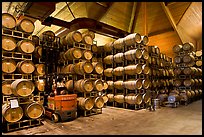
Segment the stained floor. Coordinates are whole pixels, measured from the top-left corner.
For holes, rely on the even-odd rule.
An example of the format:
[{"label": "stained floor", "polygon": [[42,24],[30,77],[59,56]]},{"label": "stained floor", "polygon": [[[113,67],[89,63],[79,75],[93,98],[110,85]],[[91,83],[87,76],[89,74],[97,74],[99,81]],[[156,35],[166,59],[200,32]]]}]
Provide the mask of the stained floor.
[{"label": "stained floor", "polygon": [[36,127],[26,129],[7,133],[3,133],[3,135],[65,135],[63,134],[72,135],[202,135],[202,100],[198,100],[186,106],[180,105],[178,108],[164,107],[153,112],[146,109],[138,110],[133,110],[113,107],[109,107],[103,108],[102,114],[95,115],[87,117],[80,117],[72,121],[60,123],[53,123],[47,119],[43,121],[43,125]]}]

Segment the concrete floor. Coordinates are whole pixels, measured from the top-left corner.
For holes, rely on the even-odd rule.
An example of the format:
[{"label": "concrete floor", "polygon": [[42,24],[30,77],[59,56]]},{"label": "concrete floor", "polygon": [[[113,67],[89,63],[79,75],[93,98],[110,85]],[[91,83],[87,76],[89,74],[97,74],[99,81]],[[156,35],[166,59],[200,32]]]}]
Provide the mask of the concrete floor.
[{"label": "concrete floor", "polygon": [[3,135],[65,135],[63,134],[72,135],[132,135],[202,135],[202,100],[198,100],[186,106],[181,105],[177,108],[163,107],[154,112],[149,112],[151,111],[145,109],[139,110],[121,109],[123,108],[109,107],[103,108],[103,113],[101,114],[91,116],[87,117],[80,117],[72,121],[60,123],[53,123],[47,119],[44,121],[42,126],[35,127],[8,133],[3,133]]}]

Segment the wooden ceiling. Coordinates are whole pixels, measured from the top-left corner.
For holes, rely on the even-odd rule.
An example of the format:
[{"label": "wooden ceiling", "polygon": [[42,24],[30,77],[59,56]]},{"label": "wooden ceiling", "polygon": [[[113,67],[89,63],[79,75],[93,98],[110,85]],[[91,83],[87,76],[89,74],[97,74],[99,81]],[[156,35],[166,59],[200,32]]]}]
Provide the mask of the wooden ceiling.
[{"label": "wooden ceiling", "polygon": [[[75,18],[84,17],[89,17],[118,28],[124,30],[124,31],[140,33],[142,35],[148,35],[150,39],[149,45],[155,45],[159,47],[161,51],[172,57],[173,56],[172,47],[176,44],[181,44],[187,42],[192,42],[195,46],[197,40],[201,38],[202,34],[202,2],[168,2],[164,3],[160,2],[67,2],[74,15],[74,18],[68,9],[68,8],[65,2],[60,2],[56,4],[56,10],[50,15],[53,17],[67,21],[71,21]],[[41,25],[41,21],[36,21],[35,24],[36,28],[33,34],[38,35],[47,30],[51,30],[59,34],[66,29],[57,26],[51,25],[51,27]],[[18,2],[3,2],[2,8],[2,12],[8,12],[12,14],[14,10],[15,5],[20,3]],[[96,38],[98,45],[102,45],[114,39],[97,34]]]}]

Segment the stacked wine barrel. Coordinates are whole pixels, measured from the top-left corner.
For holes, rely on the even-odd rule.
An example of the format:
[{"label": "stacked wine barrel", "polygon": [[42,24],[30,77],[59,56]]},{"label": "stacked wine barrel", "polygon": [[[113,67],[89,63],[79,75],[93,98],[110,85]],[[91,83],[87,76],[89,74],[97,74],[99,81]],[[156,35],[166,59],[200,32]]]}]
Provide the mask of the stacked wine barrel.
[{"label": "stacked wine barrel", "polygon": [[[15,19],[12,15],[7,13],[3,13],[2,16],[2,75],[2,98],[3,96],[2,103],[2,115],[3,119],[2,123],[6,124],[6,131],[14,130],[11,125],[12,124],[18,123],[17,129],[21,129],[24,128],[18,122],[23,122],[27,120],[39,120],[44,113],[44,109],[42,105],[36,101],[34,101],[33,94],[35,89],[35,85],[32,80],[32,74],[35,70],[35,66],[32,60],[32,55],[35,49],[35,43],[28,38],[33,32],[35,27],[33,22],[25,18],[19,21]],[[34,126],[30,124],[26,124],[27,127]],[[18,101],[13,104],[13,100]]]},{"label": "stacked wine barrel", "polygon": [[97,50],[97,47],[93,42],[95,35],[92,31],[81,33],[78,31],[74,31],[69,33],[61,39],[61,43],[62,51],[60,54],[60,62],[63,62],[63,66],[62,64],[60,72],[61,73],[65,75],[72,75],[72,77],[67,79],[65,83],[65,86],[69,92],[73,91],[77,94],[78,98],[77,97],[78,103],[78,110],[79,114],[84,114],[82,115],[87,116],[96,112],[96,111],[102,113],[102,108],[107,101],[107,97],[103,94],[104,89],[106,89],[107,85],[103,79],[102,81],[103,69],[103,63],[97,60],[98,59],[92,60],[93,56],[93,52],[95,52],[92,47],[96,46],[94,50]]},{"label": "stacked wine barrel", "polygon": [[147,51],[146,46],[148,44],[149,40],[147,36],[142,36],[138,33],[133,33],[135,34],[130,34],[123,38],[118,39],[113,42],[108,43],[103,46],[103,50],[106,54],[103,59],[104,67],[104,77],[108,84],[108,88],[107,93],[109,100],[109,104],[116,107],[131,108],[135,109],[142,108],[148,105],[151,99],[150,94],[149,87],[150,89],[151,83],[149,78],[150,70],[148,63],[149,55]]},{"label": "stacked wine barrel", "polygon": [[179,96],[178,101],[178,102],[182,103],[187,104],[191,102],[201,98],[202,94],[202,87],[201,89],[202,83],[202,69],[196,66],[196,59],[195,61],[196,54],[196,52],[198,56],[200,56],[199,52],[195,51],[195,47],[192,43],[188,42],[181,45],[176,45],[173,47],[173,51],[175,54],[174,61],[176,65],[175,66],[174,71],[176,78],[175,78],[173,83],[174,85],[174,94],[169,95],[168,101],[170,102],[175,100],[175,96]]}]

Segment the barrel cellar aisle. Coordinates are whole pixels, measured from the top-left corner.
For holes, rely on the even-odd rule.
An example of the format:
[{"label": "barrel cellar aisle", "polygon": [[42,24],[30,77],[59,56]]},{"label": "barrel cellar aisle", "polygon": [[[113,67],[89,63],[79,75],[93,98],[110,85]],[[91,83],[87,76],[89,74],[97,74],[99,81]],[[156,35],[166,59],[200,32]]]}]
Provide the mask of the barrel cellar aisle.
[{"label": "barrel cellar aisle", "polygon": [[2,2],[2,128],[2,134],[7,135],[59,135],[64,134],[85,135],[90,134],[111,135],[115,134],[140,135],[149,135],[202,134],[202,54],[202,2],[85,2]]}]

